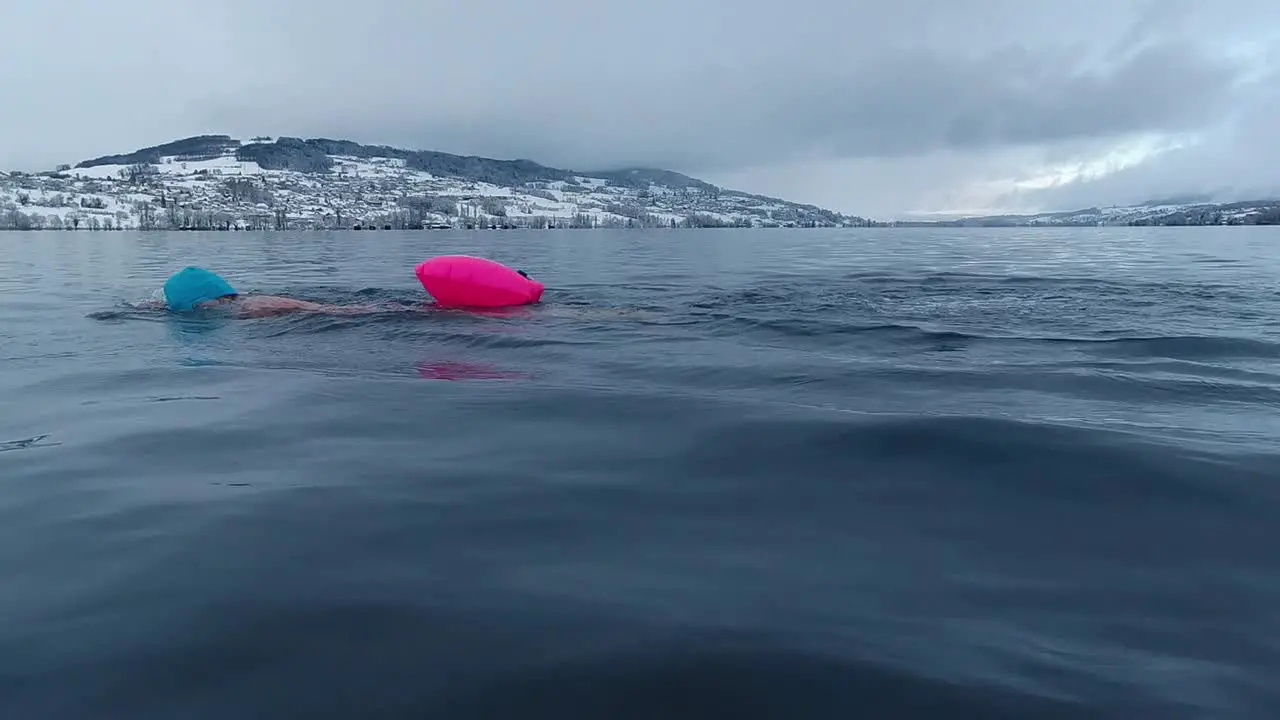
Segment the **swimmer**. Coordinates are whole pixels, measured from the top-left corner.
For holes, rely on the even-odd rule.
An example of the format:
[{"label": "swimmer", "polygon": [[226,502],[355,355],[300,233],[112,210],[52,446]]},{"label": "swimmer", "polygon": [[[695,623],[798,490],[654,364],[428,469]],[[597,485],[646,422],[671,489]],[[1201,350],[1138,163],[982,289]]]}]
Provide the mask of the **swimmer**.
[{"label": "swimmer", "polygon": [[169,278],[163,286],[164,301],[153,303],[157,307],[162,307],[174,312],[189,312],[199,309],[223,308],[242,318],[261,318],[299,312],[345,315],[354,315],[378,312],[383,308],[367,305],[351,305],[347,306],[329,305],[271,295],[242,294],[236,290],[224,279],[211,271],[196,267],[186,267]]},{"label": "swimmer", "polygon": [[[240,293],[224,279],[215,273],[199,267],[187,267],[168,278],[163,287],[163,300],[143,304],[150,307],[183,313],[199,310],[225,310],[240,318],[264,318],[296,313],[309,313],[333,315],[365,315],[393,310],[408,311],[429,311],[431,307],[356,305],[330,305],[274,295]],[[578,306],[544,307],[537,314],[584,319],[603,319],[629,315],[636,319],[644,319],[648,313],[625,309],[587,308]],[[529,308],[502,308],[490,311],[504,315],[529,313]]]}]

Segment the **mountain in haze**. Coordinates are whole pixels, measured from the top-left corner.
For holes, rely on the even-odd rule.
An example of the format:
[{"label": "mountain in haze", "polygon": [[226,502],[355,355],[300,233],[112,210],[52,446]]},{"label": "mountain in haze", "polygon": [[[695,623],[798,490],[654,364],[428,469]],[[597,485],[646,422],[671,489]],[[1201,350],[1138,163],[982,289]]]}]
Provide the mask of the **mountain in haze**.
[{"label": "mountain in haze", "polygon": [[899,221],[890,224],[898,226],[929,227],[1021,227],[1054,226],[1082,227],[1087,226],[1194,226],[1217,225],[1280,225],[1280,199],[1267,199],[1224,202],[1216,202],[1203,195],[1188,194],[1180,196],[1151,200],[1137,205],[1094,207],[1069,211],[965,217],[946,220]]},{"label": "mountain in haze", "polygon": [[556,227],[819,227],[864,226],[870,222],[810,205],[726,189],[673,171],[647,168],[578,171],[551,167],[526,159],[506,160],[362,144],[346,140],[256,137],[243,141],[227,135],[202,135],[64,166],[48,173],[0,173],[0,229],[88,228],[109,229],[297,229],[342,228],[374,229]]}]

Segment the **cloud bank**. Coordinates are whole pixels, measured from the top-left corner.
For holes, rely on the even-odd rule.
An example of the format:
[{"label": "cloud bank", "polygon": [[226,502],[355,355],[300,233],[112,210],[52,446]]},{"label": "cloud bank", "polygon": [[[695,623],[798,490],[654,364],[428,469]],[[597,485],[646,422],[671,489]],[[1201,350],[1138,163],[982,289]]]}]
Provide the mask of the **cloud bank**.
[{"label": "cloud bank", "polygon": [[179,0],[11,0],[0,12],[0,22],[18,29],[0,50],[0,165],[40,168],[202,133],[322,136],[498,157],[521,157],[584,170],[640,165],[674,169],[723,184],[882,218],[920,211],[990,211],[1052,209],[1130,202],[1182,193],[1269,194],[1280,190],[1269,161],[1280,144],[1278,59],[1280,4],[1258,0],[1193,2],[968,0],[962,4],[919,0],[628,2],[473,0],[469,2],[233,0],[213,4]]}]

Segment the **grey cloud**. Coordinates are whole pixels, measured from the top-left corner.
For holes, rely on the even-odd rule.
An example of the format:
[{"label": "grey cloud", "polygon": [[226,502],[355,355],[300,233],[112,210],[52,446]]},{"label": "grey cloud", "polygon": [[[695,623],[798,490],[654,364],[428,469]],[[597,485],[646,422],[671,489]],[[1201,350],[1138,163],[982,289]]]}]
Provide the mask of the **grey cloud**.
[{"label": "grey cloud", "polygon": [[[371,102],[344,99],[336,106],[318,83],[261,89],[255,96],[281,99],[266,119],[274,126],[301,132],[356,135],[471,152],[524,156],[586,168],[632,164],[668,164],[688,169],[727,170],[758,162],[831,157],[891,157],[1015,144],[1046,143],[1143,131],[1188,129],[1213,120],[1240,68],[1200,54],[1184,44],[1167,43],[1148,47],[1111,70],[1082,72],[1070,67],[1068,59],[1050,51],[999,51],[975,58],[950,58],[933,51],[887,50],[875,63],[816,70],[798,62],[636,78],[566,95],[539,89],[510,88],[444,106],[434,105],[429,92],[419,101],[370,90]],[[223,98],[210,113],[215,125],[240,124],[256,115],[253,102]]]},{"label": "grey cloud", "polygon": [[1280,134],[1274,120],[1280,116],[1280,72],[1262,76],[1238,88],[1224,119],[1200,133],[1197,142],[1101,178],[1076,182],[1040,191],[1012,194],[1003,198],[1008,204],[1029,208],[1077,208],[1101,205],[1127,204],[1186,194],[1206,195],[1223,201],[1280,197],[1280,173],[1276,172],[1274,159],[1280,156]]},{"label": "grey cloud", "polygon": [[1023,48],[992,54],[966,62],[932,53],[910,53],[886,58],[877,66],[808,86],[774,111],[773,132],[778,138],[801,138],[820,147],[822,155],[865,157],[920,154],[949,149],[963,150],[1004,145],[1048,143],[1142,131],[1180,130],[1214,120],[1215,108],[1226,96],[1238,69],[1199,55],[1184,44],[1164,44],[1148,47],[1109,71],[1080,72],[1070,67],[1068,59],[1051,52],[1037,53]]},{"label": "grey cloud", "polygon": [[[539,161],[584,169],[624,165],[662,166],[712,178],[742,179],[753,189],[820,201],[854,212],[941,202],[975,179],[1018,173],[1047,158],[1075,155],[1135,133],[1198,132],[1235,122],[1236,130],[1219,132],[1217,147],[1238,153],[1239,112],[1256,112],[1239,81],[1260,60],[1234,51],[1246,41],[1270,48],[1280,8],[1268,0],[1227,0],[1214,4],[1175,0],[969,0],[952,4],[931,0],[734,0],[619,2],[483,0],[425,3],[408,0],[225,0],[214,6],[189,0],[120,0],[111,4],[46,0],[12,0],[0,9],[0,24],[24,28],[0,48],[0,92],[12,99],[0,104],[0,165],[12,167],[71,161],[205,132],[342,137],[371,142]],[[1045,194],[1020,198],[1022,202],[1057,201]]]}]

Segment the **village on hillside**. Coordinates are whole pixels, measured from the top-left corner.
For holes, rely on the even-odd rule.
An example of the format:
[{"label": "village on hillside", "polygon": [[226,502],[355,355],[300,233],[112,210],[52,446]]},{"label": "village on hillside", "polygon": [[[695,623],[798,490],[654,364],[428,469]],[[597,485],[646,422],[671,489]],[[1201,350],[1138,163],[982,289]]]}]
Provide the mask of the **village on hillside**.
[{"label": "village on hillside", "polygon": [[0,230],[296,230],[345,229],[365,230],[567,228],[829,227],[864,225],[866,221],[810,206],[723,189],[668,171],[637,171],[600,178],[548,168],[526,161],[500,161],[403,150],[338,141],[255,138],[244,144],[225,136],[201,136],[120,156],[109,156],[40,173],[0,172]]}]

